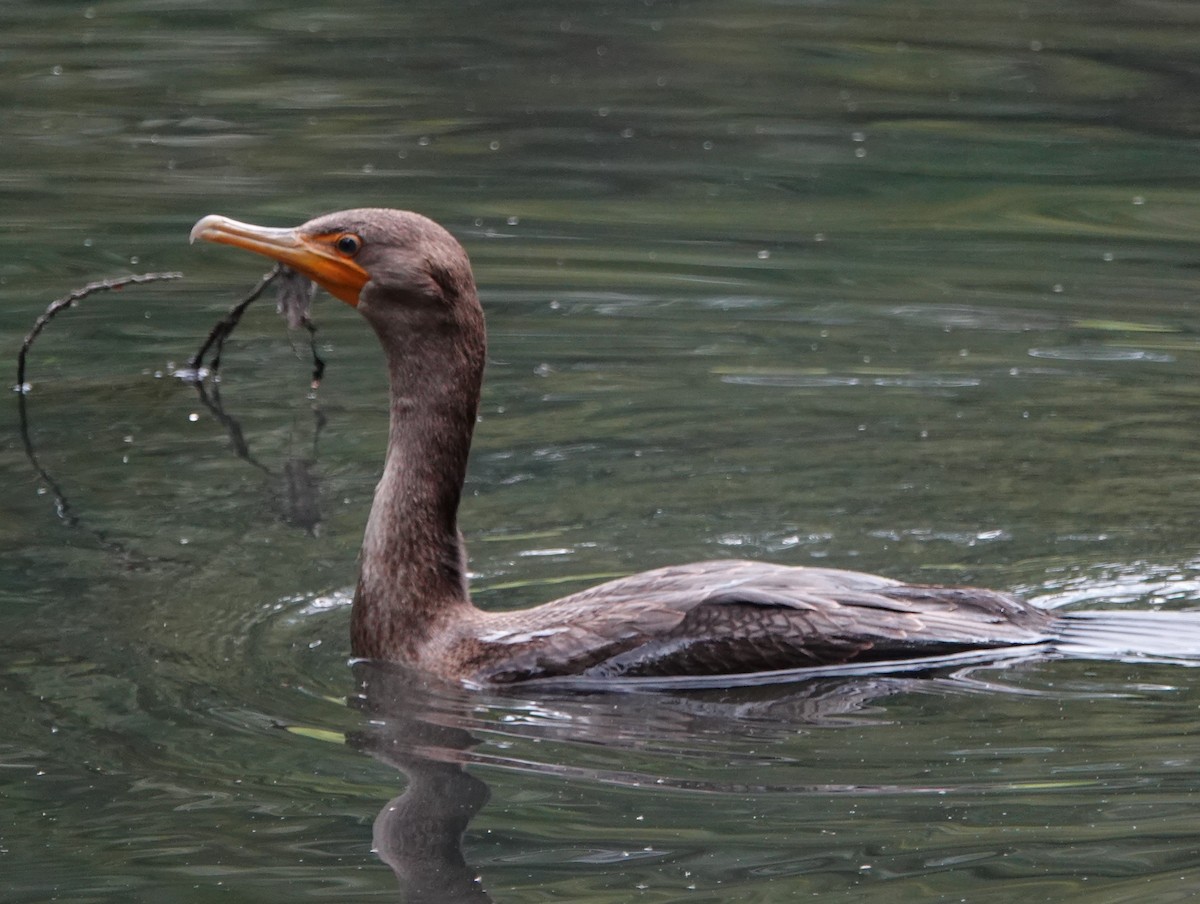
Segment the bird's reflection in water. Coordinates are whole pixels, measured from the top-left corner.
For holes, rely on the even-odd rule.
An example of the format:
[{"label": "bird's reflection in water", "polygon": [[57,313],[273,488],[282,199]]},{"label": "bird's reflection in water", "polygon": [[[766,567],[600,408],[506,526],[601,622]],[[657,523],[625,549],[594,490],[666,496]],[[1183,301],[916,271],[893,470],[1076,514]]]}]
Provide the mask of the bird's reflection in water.
[{"label": "bird's reflection in water", "polygon": [[[469,823],[490,798],[489,785],[466,770],[471,764],[558,776],[600,784],[710,792],[746,791],[744,786],[676,775],[653,775],[615,768],[607,770],[532,759],[483,742],[502,736],[507,741],[556,741],[638,751],[671,745],[673,739],[783,737],[812,726],[871,722],[870,704],[904,691],[941,689],[954,693],[995,692],[995,687],[960,673],[951,676],[826,678],[791,685],[680,693],[540,694],[525,700],[513,692],[481,696],[390,664],[362,661],[353,664],[358,693],[351,701],[366,717],[366,727],[347,736],[348,744],[403,772],[409,782],[404,792],[384,805],[373,825],[374,852],[394,871],[408,904],[450,904],[491,901],[478,872],[465,860],[461,842]],[[821,793],[859,793],[891,790],[885,786],[830,784],[806,788]]]},{"label": "bird's reflection in water", "polygon": [[409,904],[451,904],[492,901],[474,870],[464,859],[461,842],[468,823],[489,798],[488,786],[456,765],[415,757],[395,761],[385,751],[373,750],[377,757],[399,768],[409,776],[409,786],[403,794],[391,800],[380,812],[373,825],[373,850],[394,872]]},{"label": "bird's reflection in water", "polygon": [[465,771],[466,754],[477,742],[466,727],[470,707],[465,697],[457,699],[453,689],[432,687],[420,676],[385,663],[357,662],[354,668],[358,691],[352,702],[367,715],[370,727],[347,736],[348,743],[403,772],[409,780],[404,793],[389,801],[376,817],[373,828],[373,850],[394,872],[409,904],[492,901],[463,857],[461,841],[469,822],[489,799],[488,785]]}]

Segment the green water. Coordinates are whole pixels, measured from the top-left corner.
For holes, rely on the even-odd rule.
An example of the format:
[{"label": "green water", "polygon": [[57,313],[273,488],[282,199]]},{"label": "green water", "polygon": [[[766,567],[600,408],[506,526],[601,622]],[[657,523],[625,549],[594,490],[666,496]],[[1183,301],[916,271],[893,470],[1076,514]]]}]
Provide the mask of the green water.
[{"label": "green water", "polygon": [[[0,8],[0,335],[14,379],[18,343],[49,301],[95,278],[180,269],[185,280],[94,296],[52,322],[30,354],[29,439],[68,509],[25,457],[14,395],[0,410],[0,901],[478,900],[475,876],[495,902],[1176,901],[1200,895],[1200,672],[1151,662],[1017,664],[931,680],[868,679],[691,698],[456,694],[347,665],[348,589],[385,439],[385,385],[375,339],[346,307],[321,297],[314,312],[328,375],[312,394],[305,336],[289,336],[267,302],[251,309],[226,350],[218,416],[171,374],[266,265],[229,248],[187,246],[189,226],[207,212],[287,226],[327,210],[371,204],[415,208],[445,223],[471,252],[490,325],[488,380],[462,517],[479,604],[505,608],[544,600],[607,575],[700,558],[732,556],[856,568],[911,580],[979,583],[1060,605],[1187,609],[1200,603],[1199,321],[1193,244],[1200,235],[1200,7],[1184,3],[478,3],[9,2]],[[467,819],[460,864],[445,850]]]}]

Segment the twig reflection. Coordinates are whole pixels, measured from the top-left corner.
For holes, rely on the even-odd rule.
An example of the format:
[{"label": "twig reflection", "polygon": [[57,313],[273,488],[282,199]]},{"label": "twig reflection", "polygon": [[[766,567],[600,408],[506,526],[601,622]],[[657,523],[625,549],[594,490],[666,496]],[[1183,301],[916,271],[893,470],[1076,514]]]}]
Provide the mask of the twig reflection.
[{"label": "twig reflection", "polygon": [[211,383],[211,390],[204,381],[194,380],[193,384],[200,402],[216,421],[225,428],[235,455],[272,479],[277,485],[275,496],[282,521],[316,536],[319,532],[322,518],[320,499],[321,483],[315,472],[321,434],[327,422],[327,418],[317,404],[312,406],[314,428],[311,446],[307,456],[295,455],[287,457],[278,473],[258,459],[252,452],[239,420],[225,409],[221,399],[219,383]]}]

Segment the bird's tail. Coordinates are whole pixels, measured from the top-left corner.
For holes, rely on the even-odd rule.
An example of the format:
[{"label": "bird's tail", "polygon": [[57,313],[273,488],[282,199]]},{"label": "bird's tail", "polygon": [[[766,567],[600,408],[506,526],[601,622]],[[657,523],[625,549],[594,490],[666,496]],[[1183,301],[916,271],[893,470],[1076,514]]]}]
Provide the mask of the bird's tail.
[{"label": "bird's tail", "polygon": [[1076,658],[1142,661],[1158,661],[1200,666],[1200,611],[1172,612],[1158,611],[1082,611],[1060,615],[1052,626],[1052,648],[1061,655]]}]

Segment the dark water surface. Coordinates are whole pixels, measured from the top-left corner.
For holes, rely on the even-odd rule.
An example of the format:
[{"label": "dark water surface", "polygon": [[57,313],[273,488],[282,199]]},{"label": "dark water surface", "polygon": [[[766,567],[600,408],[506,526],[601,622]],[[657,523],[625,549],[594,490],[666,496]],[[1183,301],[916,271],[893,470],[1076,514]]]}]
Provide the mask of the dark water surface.
[{"label": "dark water surface", "polygon": [[829,681],[759,692],[624,696],[485,695],[424,688],[413,677],[347,666],[348,587],[385,439],[383,371],[374,338],[347,308],[322,297],[315,311],[329,374],[311,395],[304,336],[289,337],[267,303],[252,309],[228,347],[216,412],[170,374],[266,265],[232,249],[186,246],[189,226],[207,212],[283,226],[348,205],[410,206],[446,223],[473,255],[492,334],[488,381],[462,518],[481,605],[534,603],[608,575],[698,558],[733,556],[857,568],[907,579],[980,583],[1070,607],[1195,608],[1200,601],[1200,313],[1195,265],[1200,227],[1200,6],[1191,3],[691,2],[434,4],[128,1],[0,4],[0,335],[12,370],[19,340],[48,301],[94,278],[181,269],[186,280],[90,298],[52,323],[30,356],[29,437],[69,509],[25,458],[14,395],[0,410],[0,713],[0,899],[4,901],[479,900],[476,875],[496,902],[1177,901],[1200,895],[1200,671],[1154,662],[1017,664],[932,679]]}]

